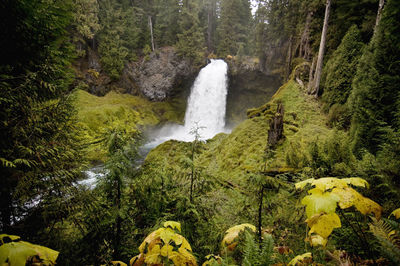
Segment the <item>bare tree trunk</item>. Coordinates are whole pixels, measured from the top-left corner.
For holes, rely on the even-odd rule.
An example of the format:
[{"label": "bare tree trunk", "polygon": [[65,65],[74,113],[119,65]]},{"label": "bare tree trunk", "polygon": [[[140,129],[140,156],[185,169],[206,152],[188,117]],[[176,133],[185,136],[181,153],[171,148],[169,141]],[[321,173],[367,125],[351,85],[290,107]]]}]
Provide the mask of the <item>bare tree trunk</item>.
[{"label": "bare tree trunk", "polygon": [[215,15],[216,9],[216,0],[213,0],[209,3],[208,8],[208,15],[207,20],[208,18],[207,27],[207,46],[208,50],[210,53],[213,52],[214,48],[213,37],[215,29],[215,23],[216,13]]},{"label": "bare tree trunk", "polygon": [[153,32],[152,20],[151,16],[148,16],[149,26],[150,30],[151,38],[152,51],[156,50],[155,49],[154,43]]},{"label": "bare tree trunk", "polygon": [[326,39],[328,24],[330,9],[331,4],[331,0],[327,0],[326,5],[325,15],[322,33],[319,49],[318,57],[315,76],[312,88],[314,88],[313,89],[312,93],[315,94],[315,97],[318,97],[318,95],[320,83],[322,71],[324,53],[325,49]]},{"label": "bare tree trunk", "polygon": [[312,86],[314,78],[314,70],[316,58],[313,58],[309,73],[309,80],[307,89],[307,93],[310,94],[312,89]]},{"label": "bare tree trunk", "polygon": [[299,55],[299,57],[302,57],[307,60],[310,53],[309,40],[310,30],[310,26],[313,13],[312,11],[309,11],[307,15],[306,22],[303,33],[302,34],[300,42]]},{"label": "bare tree trunk", "polygon": [[292,58],[292,53],[293,39],[293,35],[291,35],[289,39],[289,43],[287,59],[286,66],[286,73],[285,77],[287,81],[288,80],[291,73],[290,72],[291,69],[290,69]]},{"label": "bare tree trunk", "polygon": [[381,19],[382,14],[382,10],[383,10],[385,4],[385,0],[379,0],[379,5],[377,14],[376,21],[374,28],[374,36],[377,30],[377,28]]}]

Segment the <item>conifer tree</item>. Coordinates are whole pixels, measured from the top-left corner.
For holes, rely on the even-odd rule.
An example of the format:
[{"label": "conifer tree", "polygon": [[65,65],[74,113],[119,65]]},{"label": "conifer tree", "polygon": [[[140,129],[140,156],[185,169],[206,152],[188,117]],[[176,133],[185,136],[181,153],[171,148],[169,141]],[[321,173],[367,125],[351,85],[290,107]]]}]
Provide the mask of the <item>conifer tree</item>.
[{"label": "conifer tree", "polygon": [[200,27],[198,16],[198,6],[193,2],[188,2],[183,6],[181,15],[179,20],[180,32],[181,32],[178,36],[178,41],[176,44],[177,51],[179,55],[189,58],[195,65],[200,66],[204,57],[205,43],[205,39]]},{"label": "conifer tree", "polygon": [[344,37],[341,43],[335,52],[331,56],[324,69],[324,90],[322,97],[323,101],[330,107],[334,104],[345,104],[351,92],[351,84],[355,74],[360,56],[361,56],[363,45],[360,32],[357,26],[353,25]]},{"label": "conifer tree", "polygon": [[[80,149],[69,86],[71,81],[70,65],[72,48],[66,37],[66,29],[72,18],[70,1],[65,1],[14,0],[10,1],[2,1],[0,5],[0,17],[3,36],[1,36],[0,50],[2,61],[0,68],[0,125],[0,174],[2,179],[0,189],[0,231],[13,233],[36,234],[40,230],[50,225],[50,221],[61,219],[68,215],[75,190],[73,184],[80,175]],[[30,216],[32,221],[27,220]]]},{"label": "conifer tree", "polygon": [[387,139],[389,129],[399,130],[398,118],[399,116],[399,107],[398,102],[400,92],[398,84],[400,83],[400,66],[399,62],[400,54],[400,2],[393,0],[389,0],[386,4],[382,14],[382,18],[376,31],[370,43],[364,51],[359,63],[354,81],[352,94],[350,99],[349,99],[353,114],[353,119],[351,131],[354,145],[354,150],[358,155],[363,148],[374,154],[380,149],[380,147]]},{"label": "conifer tree", "polygon": [[251,16],[250,3],[248,0],[222,0],[220,6],[221,4],[221,13],[219,23],[217,28],[218,40],[217,53],[221,56],[232,55],[236,55],[237,52],[241,43],[245,45],[246,49],[248,42],[248,38],[249,28],[251,20]]}]

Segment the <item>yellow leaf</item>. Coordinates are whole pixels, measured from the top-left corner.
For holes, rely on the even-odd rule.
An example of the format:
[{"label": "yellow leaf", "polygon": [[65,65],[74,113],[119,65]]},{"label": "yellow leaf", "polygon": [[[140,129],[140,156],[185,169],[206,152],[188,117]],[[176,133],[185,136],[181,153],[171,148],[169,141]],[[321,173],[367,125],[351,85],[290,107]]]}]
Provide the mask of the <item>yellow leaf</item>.
[{"label": "yellow leaf", "polygon": [[309,235],[312,235],[314,232],[324,238],[328,238],[329,236],[332,232],[334,228],[340,228],[341,224],[339,216],[335,213],[332,213],[328,214],[317,214],[310,218],[306,220],[307,223],[310,228]]},{"label": "yellow leaf", "polygon": [[169,228],[166,228],[160,232],[160,239],[165,243],[163,244],[167,244],[170,243],[171,239],[176,235],[174,231],[173,230]]},{"label": "yellow leaf", "polygon": [[130,260],[130,266],[142,266],[144,263],[144,256],[142,253],[134,257]]},{"label": "yellow leaf", "polygon": [[111,261],[112,265],[115,266],[127,266],[127,264],[123,262],[119,261]]},{"label": "yellow leaf", "polygon": [[0,235],[0,241],[1,245],[5,243],[4,242],[3,238],[9,238],[11,241],[15,241],[20,239],[20,237],[15,235],[1,234]]},{"label": "yellow leaf", "polygon": [[301,255],[299,255],[294,258],[290,261],[288,265],[292,265],[294,266],[298,263],[303,263],[304,261],[304,260],[308,259],[312,259],[312,254],[310,252],[306,252],[308,253],[305,253]]},{"label": "yellow leaf", "polygon": [[296,183],[295,186],[296,189],[302,189],[308,184],[310,184],[316,179],[312,178],[310,179],[309,179],[302,181]]},{"label": "yellow leaf", "polygon": [[165,228],[169,227],[173,229],[177,229],[180,233],[181,231],[181,224],[179,222],[171,221],[166,221],[168,222],[164,222],[164,226]]},{"label": "yellow leaf", "polygon": [[309,237],[309,238],[311,246],[315,247],[318,246],[326,246],[328,240],[327,239],[322,237],[322,236],[315,234]]},{"label": "yellow leaf", "polygon": [[169,257],[169,255],[171,255],[173,251],[173,246],[167,244],[165,245],[161,248],[160,254],[164,257]]},{"label": "yellow leaf", "polygon": [[149,235],[148,235],[139,247],[140,254],[141,253],[145,253],[146,244],[147,245],[149,245],[149,248],[147,249],[151,249],[155,242],[156,243],[158,244],[160,241],[160,234],[164,229],[165,228],[161,228],[154,231]]},{"label": "yellow leaf", "polygon": [[355,201],[355,206],[360,212],[361,213],[365,215],[368,214],[373,213],[377,220],[378,219],[379,220],[381,216],[382,211],[382,207],[377,203],[368,198],[361,196],[360,200],[356,202]]},{"label": "yellow leaf", "polygon": [[389,216],[394,215],[396,219],[399,219],[400,217],[400,208],[399,208],[395,210],[388,216],[391,217]]},{"label": "yellow leaf", "polygon": [[243,231],[247,228],[248,228],[254,232],[256,231],[256,227],[254,225],[248,224],[240,224],[242,225],[237,225],[230,228],[226,231],[226,234],[223,240],[222,241],[222,245],[227,245],[231,244],[241,231]]},{"label": "yellow leaf", "polygon": [[160,254],[161,249],[159,245],[156,245],[146,254],[145,259],[145,263],[148,264],[152,265],[153,264],[157,264],[162,262]]},{"label": "yellow leaf", "polygon": [[339,204],[340,208],[345,209],[350,207],[354,205],[356,203],[355,202],[359,201],[362,196],[362,195],[357,192],[357,191],[350,187],[346,187],[344,188],[334,188],[332,191],[332,193],[340,197],[340,199]]},{"label": "yellow leaf", "polygon": [[355,177],[351,178],[345,178],[341,180],[345,181],[348,184],[350,184],[354,186],[369,188],[369,183],[365,180],[361,178]]},{"label": "yellow leaf", "polygon": [[317,179],[311,184],[313,185],[317,188],[323,191],[334,188],[335,187],[344,187],[346,186],[346,182],[341,179],[328,177],[326,177],[324,178]]},{"label": "yellow leaf", "polygon": [[336,207],[337,207],[337,203],[340,199],[337,195],[333,194],[330,192],[322,192],[321,190],[317,189],[313,189],[312,194],[304,197],[301,202],[304,205],[306,205],[306,213],[308,218],[310,218],[316,214],[323,212],[327,213],[327,214],[331,213],[335,213]]}]

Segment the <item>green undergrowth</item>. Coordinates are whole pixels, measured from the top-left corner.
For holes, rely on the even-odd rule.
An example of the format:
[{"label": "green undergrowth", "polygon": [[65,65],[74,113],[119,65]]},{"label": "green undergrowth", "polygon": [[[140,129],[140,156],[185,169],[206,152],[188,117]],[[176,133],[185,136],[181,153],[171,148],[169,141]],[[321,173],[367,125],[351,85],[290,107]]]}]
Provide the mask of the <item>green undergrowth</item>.
[{"label": "green undergrowth", "polygon": [[87,144],[88,158],[91,161],[105,161],[106,157],[106,149],[104,143],[101,142],[102,134],[114,127],[121,127],[130,130],[142,130],[149,126],[154,126],[163,122],[170,121],[180,123],[183,119],[185,105],[183,101],[177,100],[172,100],[169,102],[152,102],[138,96],[134,96],[129,94],[122,94],[112,91],[103,97],[99,97],[82,90],[75,91],[76,99],[76,104],[78,112],[78,121],[80,126],[83,130]]},{"label": "green undergrowth", "polygon": [[[334,130],[326,126],[327,120],[321,109],[320,103],[315,98],[304,93],[299,85],[293,81],[289,81],[280,88],[268,103],[258,108],[248,110],[248,118],[240,124],[229,134],[220,134],[204,143],[196,158],[196,165],[204,170],[207,174],[224,181],[232,182],[238,185],[244,182],[249,173],[265,171],[277,171],[282,172],[299,170],[306,166],[309,161],[309,148],[312,143],[323,142],[334,134]],[[266,156],[266,151],[270,119],[274,116],[278,103],[282,103],[284,107],[284,138],[278,145],[271,158]],[[174,156],[176,157],[177,143],[168,142],[151,151],[146,161],[154,160],[162,156],[171,166],[177,160],[165,153],[165,146],[175,150]]]}]

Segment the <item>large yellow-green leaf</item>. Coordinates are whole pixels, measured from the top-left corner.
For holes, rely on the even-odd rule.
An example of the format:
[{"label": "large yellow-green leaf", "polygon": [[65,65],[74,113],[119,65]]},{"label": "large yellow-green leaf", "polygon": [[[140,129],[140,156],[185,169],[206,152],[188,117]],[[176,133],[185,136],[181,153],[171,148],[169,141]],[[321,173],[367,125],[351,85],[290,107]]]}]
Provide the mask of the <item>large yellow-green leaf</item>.
[{"label": "large yellow-green leaf", "polygon": [[388,216],[391,217],[389,216],[394,215],[396,219],[399,219],[400,217],[400,208],[399,208],[395,210]]},{"label": "large yellow-green leaf", "polygon": [[31,247],[21,243],[17,242],[12,242],[4,244],[0,247],[0,265],[25,265],[27,260],[31,257],[37,255],[37,252]]},{"label": "large yellow-green leaf", "polygon": [[165,243],[163,244],[168,244],[176,234],[172,229],[168,228],[164,228],[164,229],[160,231],[160,239]]},{"label": "large yellow-green leaf", "polygon": [[171,221],[166,221],[168,222],[164,222],[164,224],[163,224],[165,228],[169,227],[173,229],[177,229],[180,233],[181,231],[181,224],[179,222]]},{"label": "large yellow-green leaf", "polygon": [[377,203],[368,198],[364,197],[362,197],[359,201],[355,202],[355,206],[363,215],[367,215],[368,214],[373,213],[377,220],[378,219],[379,220],[381,216],[382,211],[382,207]]},{"label": "large yellow-green leaf", "polygon": [[290,261],[288,265],[292,265],[294,266],[298,263],[306,263],[310,261],[311,259],[312,261],[312,256],[311,252],[306,252],[308,253],[305,253],[301,255],[299,255],[294,258]]},{"label": "large yellow-green leaf", "polygon": [[354,186],[369,188],[369,183],[365,180],[361,178],[355,177],[351,178],[345,178],[341,180],[343,180],[348,184],[350,184]]},{"label": "large yellow-green leaf", "polygon": [[158,264],[162,262],[162,258],[160,255],[161,249],[160,245],[156,245],[151,249],[150,249],[148,253],[145,256],[145,263],[148,264],[152,265],[153,264]]},{"label": "large yellow-green leaf", "polygon": [[17,243],[20,243],[29,246],[35,250],[41,259],[50,264],[55,264],[56,261],[59,254],[59,252],[43,246],[32,244],[28,242],[22,241],[21,241]]},{"label": "large yellow-green leaf", "polygon": [[308,192],[311,192],[312,194],[306,196],[302,199],[301,203],[306,206],[306,213],[308,218],[310,218],[316,214],[323,212],[327,213],[327,214],[331,213],[335,213],[336,208],[337,206],[337,202],[341,199],[337,195],[330,192],[322,192],[321,190],[317,189],[313,189]]},{"label": "large yellow-green leaf", "polygon": [[334,228],[338,228],[341,227],[341,224],[339,216],[335,213],[331,213],[327,214],[317,214],[310,218],[306,220],[307,223],[310,228],[309,235],[311,235],[315,233],[323,237],[324,238],[328,238],[329,236],[332,232]]},{"label": "large yellow-green leaf", "polygon": [[0,235],[0,245],[4,244],[4,242],[3,238],[9,238],[11,241],[15,241],[20,239],[20,237],[15,235],[1,234]]},{"label": "large yellow-green leaf", "polygon": [[168,257],[172,255],[173,251],[173,246],[172,246],[168,244],[167,244],[162,247],[160,252],[161,256]]},{"label": "large yellow-green leaf", "polygon": [[358,211],[364,215],[368,214],[373,213],[377,219],[380,219],[382,210],[382,207],[378,204],[370,199],[363,196],[351,187],[347,187],[343,188],[336,188],[332,190],[332,193],[340,197],[339,205],[343,210],[352,206],[355,206]]},{"label": "large yellow-green leaf", "polygon": [[369,185],[367,181],[361,178],[354,177],[352,178],[344,178],[342,179],[329,177],[325,177],[325,178],[314,179],[314,178],[309,179],[299,182],[295,184],[296,189],[302,189],[308,184],[310,184],[323,191],[325,191],[336,187],[337,188],[341,188],[346,187],[350,184],[354,186],[365,187],[369,187]]},{"label": "large yellow-green leaf", "polygon": [[158,244],[161,242],[160,238],[160,234],[164,229],[165,228],[160,228],[155,231],[154,231],[149,235],[148,235],[139,247],[139,249],[140,253],[144,253],[147,244],[149,246],[148,249],[149,250],[150,250],[154,244]]},{"label": "large yellow-green leaf", "polygon": [[237,225],[230,228],[226,231],[226,234],[223,240],[222,241],[222,245],[228,245],[232,243],[237,236],[238,238],[239,233],[247,228],[248,228],[254,232],[256,231],[256,227],[254,225],[248,224],[240,224],[242,225]]},{"label": "large yellow-green leaf", "polygon": [[316,179],[312,178],[310,179],[304,180],[296,183],[295,186],[296,189],[302,189],[308,184],[312,184],[312,182]]}]

